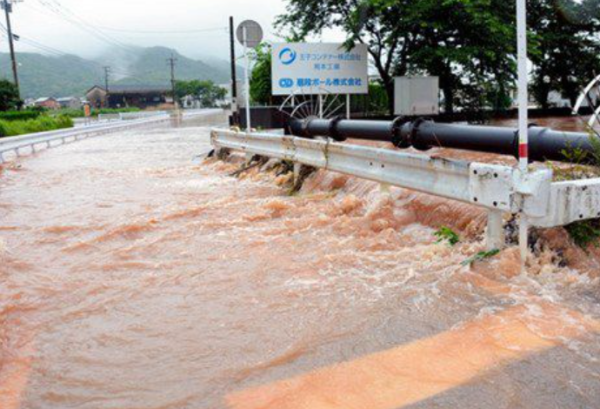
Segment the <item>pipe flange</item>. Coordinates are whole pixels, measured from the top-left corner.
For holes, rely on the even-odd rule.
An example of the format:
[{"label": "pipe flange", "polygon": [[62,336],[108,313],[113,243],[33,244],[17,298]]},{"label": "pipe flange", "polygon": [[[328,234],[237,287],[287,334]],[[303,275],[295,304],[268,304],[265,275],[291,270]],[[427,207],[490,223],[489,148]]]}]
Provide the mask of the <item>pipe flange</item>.
[{"label": "pipe flange", "polygon": [[407,118],[403,116],[398,116],[400,117],[395,118],[391,126],[391,130],[392,136],[391,140],[394,146],[404,149],[411,147],[410,138],[404,138],[402,134],[401,129],[405,124],[409,122]]},{"label": "pipe flange", "polygon": [[431,146],[419,142],[418,137],[418,132],[419,128],[423,123],[428,122],[433,122],[433,120],[423,118],[419,118],[413,122],[412,127],[410,133],[410,142],[413,147],[418,150],[425,151],[431,149]]},{"label": "pipe flange", "polygon": [[344,117],[340,115],[339,115],[330,120],[329,129],[329,134],[331,138],[338,142],[343,142],[347,140],[347,138],[343,136],[341,136],[337,130],[337,126],[340,121],[344,119]]},{"label": "pipe flange", "polygon": [[308,128],[310,120],[305,118],[306,119],[296,119],[294,118],[289,121],[290,134],[302,138],[313,139],[308,133]]}]

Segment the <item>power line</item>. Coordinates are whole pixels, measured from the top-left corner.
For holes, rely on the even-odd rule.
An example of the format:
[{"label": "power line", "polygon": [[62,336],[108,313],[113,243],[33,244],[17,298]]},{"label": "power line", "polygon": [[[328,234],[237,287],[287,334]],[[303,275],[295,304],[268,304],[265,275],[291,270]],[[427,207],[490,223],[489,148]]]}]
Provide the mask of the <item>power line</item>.
[{"label": "power line", "polygon": [[83,21],[87,24],[96,28],[110,31],[127,33],[140,34],[183,34],[204,33],[214,31],[226,31],[228,27],[218,27],[198,29],[180,30],[136,30],[110,27],[102,25],[90,23],[89,21],[85,20],[61,4],[59,0],[44,0],[51,2],[58,8],[65,11],[71,15]]},{"label": "power line", "polygon": [[[13,35],[15,39],[37,49],[45,52],[55,57],[63,57],[69,55],[76,56],[70,53],[48,46],[36,41],[26,37],[22,36]],[[129,72],[117,70],[111,68],[111,73],[119,75],[123,77],[130,77],[133,75]],[[93,60],[82,60],[86,63],[89,63],[97,66],[100,69],[105,67],[100,63]],[[0,22],[0,30],[3,34],[4,37],[8,38],[7,30],[5,26]],[[150,74],[150,72],[146,73],[142,73],[142,75],[146,74]]]},{"label": "power line", "polygon": [[146,34],[167,35],[172,34],[176,35],[183,34],[197,34],[211,32],[216,32],[220,31],[225,32],[229,29],[226,27],[219,27],[202,29],[190,30],[167,30],[163,31],[159,30],[137,30],[117,28],[110,27],[99,25],[93,25],[97,28],[105,30],[124,33],[135,34]]},{"label": "power line", "polygon": [[127,51],[129,51],[132,47],[119,41],[97,29],[94,29],[94,26],[85,20],[71,12],[71,11],[65,8],[58,2],[51,2],[48,0],[37,0],[43,7],[62,19],[63,19],[84,31],[90,34],[99,40],[104,42],[110,45],[118,47]]}]

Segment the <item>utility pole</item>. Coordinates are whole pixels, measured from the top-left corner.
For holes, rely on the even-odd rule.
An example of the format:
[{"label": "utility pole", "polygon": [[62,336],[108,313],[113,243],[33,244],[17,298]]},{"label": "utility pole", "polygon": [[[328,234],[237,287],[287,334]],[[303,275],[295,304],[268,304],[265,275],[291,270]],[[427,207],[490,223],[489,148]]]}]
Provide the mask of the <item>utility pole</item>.
[{"label": "utility pole", "polygon": [[237,81],[236,62],[235,45],[234,22],[234,18],[231,16],[229,20],[230,26],[230,41],[231,63],[231,70],[232,92],[232,113],[233,125],[239,125],[239,119],[237,109]]},{"label": "utility pole", "polygon": [[109,101],[109,82],[110,78],[111,68],[110,66],[104,66],[103,69],[104,69],[105,77],[105,83],[106,99],[105,104],[107,108],[110,106]]},{"label": "utility pole", "polygon": [[171,71],[171,78],[172,94],[174,105],[177,110],[178,106],[176,95],[176,84],[175,71],[175,67],[177,60],[172,53],[171,58],[167,59],[167,60],[170,65]]},{"label": "utility pole", "polygon": [[20,89],[17,64],[16,56],[14,46],[14,37],[13,35],[10,14],[12,12],[13,4],[17,0],[2,0],[2,7],[5,12],[7,28],[9,44],[10,51],[12,63],[12,67],[14,80],[14,84],[16,87],[20,99]]}]

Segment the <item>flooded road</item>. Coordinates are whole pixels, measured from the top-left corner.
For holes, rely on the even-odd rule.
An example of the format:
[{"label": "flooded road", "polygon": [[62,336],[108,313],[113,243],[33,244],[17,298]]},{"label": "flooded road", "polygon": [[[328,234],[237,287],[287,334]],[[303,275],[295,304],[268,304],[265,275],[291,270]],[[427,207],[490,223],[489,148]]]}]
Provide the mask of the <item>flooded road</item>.
[{"label": "flooded road", "polygon": [[[143,129],[92,139],[46,151],[5,166],[0,173],[0,409],[35,409],[308,408],[312,409],[483,408],[600,408],[600,270],[592,259],[587,269],[576,269],[559,254],[543,249],[531,260],[528,275],[520,275],[517,249],[508,249],[491,261],[466,267],[463,262],[483,249],[484,216],[475,208],[322,171],[310,177],[300,193],[291,196],[285,183],[290,176],[252,170],[237,178],[228,175],[241,167],[240,161],[195,163],[194,156],[209,145],[207,124],[193,124],[187,127]],[[462,240],[455,246],[436,242],[435,231],[443,224],[457,230]],[[579,251],[578,258],[593,257]]]}]

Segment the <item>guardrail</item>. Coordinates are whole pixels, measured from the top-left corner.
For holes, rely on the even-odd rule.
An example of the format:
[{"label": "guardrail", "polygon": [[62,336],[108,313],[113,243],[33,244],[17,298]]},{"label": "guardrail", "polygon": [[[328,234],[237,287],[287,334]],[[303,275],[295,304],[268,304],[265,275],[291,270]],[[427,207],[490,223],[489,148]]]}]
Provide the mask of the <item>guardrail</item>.
[{"label": "guardrail", "polygon": [[98,121],[107,121],[128,120],[132,120],[148,118],[160,116],[169,115],[170,113],[166,111],[142,111],[138,112],[131,112],[108,114],[98,114]]},{"label": "guardrail", "polygon": [[164,115],[155,117],[116,123],[103,123],[80,127],[11,137],[6,137],[0,138],[0,163],[4,162],[6,153],[13,152],[19,157],[22,149],[29,149],[34,152],[38,145],[44,145],[48,148],[56,145],[56,143],[61,144],[86,138],[147,125],[170,121],[171,117],[167,115]]},{"label": "guardrail", "polygon": [[275,158],[342,173],[378,182],[463,202],[483,208],[488,211],[487,247],[491,249],[504,247],[503,215],[507,213],[518,214],[535,227],[552,227],[566,225],[576,221],[600,217],[600,179],[593,179],[568,182],[552,182],[553,172],[549,169],[536,170],[524,175],[517,169],[512,167],[439,158],[388,149],[375,148],[315,139],[309,139],[261,133],[246,133],[223,129],[212,129],[211,142],[216,150],[228,149]]}]

